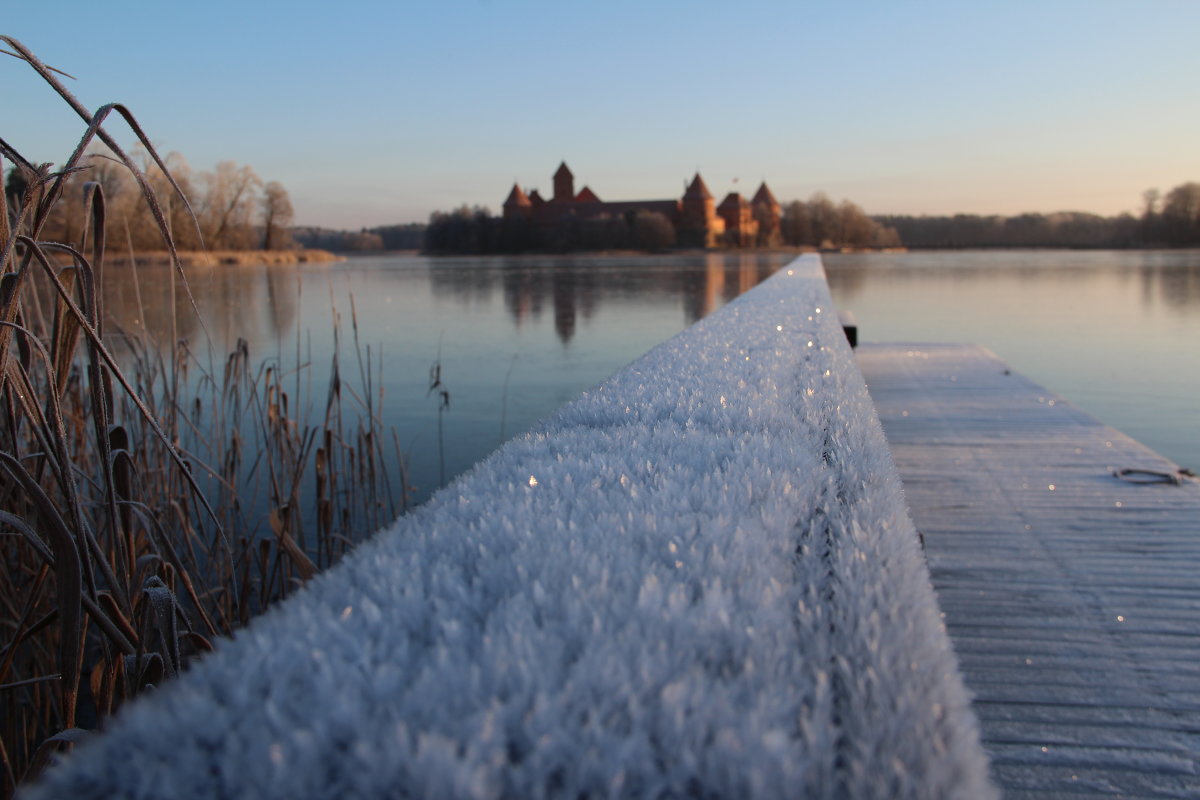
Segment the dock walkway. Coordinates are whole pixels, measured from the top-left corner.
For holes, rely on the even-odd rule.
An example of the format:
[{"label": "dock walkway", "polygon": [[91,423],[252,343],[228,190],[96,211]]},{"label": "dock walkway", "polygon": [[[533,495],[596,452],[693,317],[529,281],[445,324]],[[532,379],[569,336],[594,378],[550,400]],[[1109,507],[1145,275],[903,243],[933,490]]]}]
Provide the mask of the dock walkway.
[{"label": "dock walkway", "polygon": [[985,348],[955,345],[863,345],[857,358],[888,438],[916,526],[923,536],[936,592],[979,717],[995,780],[1009,797],[1200,797],[1200,482],[1137,485],[1113,476],[1114,469],[1176,471],[1177,466],[1009,369]]}]

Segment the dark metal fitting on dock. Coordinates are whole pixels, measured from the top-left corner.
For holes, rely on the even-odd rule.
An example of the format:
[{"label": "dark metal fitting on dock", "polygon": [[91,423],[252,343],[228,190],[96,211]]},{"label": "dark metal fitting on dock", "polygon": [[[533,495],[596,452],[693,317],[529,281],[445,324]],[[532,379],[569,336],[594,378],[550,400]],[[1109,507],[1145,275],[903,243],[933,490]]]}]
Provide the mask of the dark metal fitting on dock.
[{"label": "dark metal fitting on dock", "polygon": [[839,311],[838,316],[839,322],[846,336],[851,348],[856,348],[858,343],[858,329],[857,320],[852,311]]},{"label": "dark metal fitting on dock", "polygon": [[1183,484],[1180,475],[1185,473],[1181,470],[1179,474],[1149,470],[1137,469],[1119,469],[1112,472],[1113,476],[1131,483],[1140,484],[1153,484],[1164,483],[1179,486]]}]

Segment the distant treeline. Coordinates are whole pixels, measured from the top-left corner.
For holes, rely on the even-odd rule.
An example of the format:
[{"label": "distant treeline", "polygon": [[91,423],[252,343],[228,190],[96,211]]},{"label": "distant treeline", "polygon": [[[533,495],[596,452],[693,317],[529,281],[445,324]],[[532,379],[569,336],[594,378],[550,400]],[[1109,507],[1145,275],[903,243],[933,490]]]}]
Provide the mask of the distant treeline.
[{"label": "distant treeline", "polygon": [[538,225],[527,219],[505,219],[493,216],[486,207],[469,207],[465,205],[453,211],[432,213],[426,232],[424,248],[426,252],[444,254],[467,254],[625,250],[662,251],[676,244],[676,231],[671,221],[663,214],[642,209],[619,215],[604,214],[584,219],[566,217],[551,226]]},{"label": "distant treeline", "polygon": [[1133,247],[1140,243],[1141,221],[1129,214],[1111,218],[1080,212],[1060,212],[1051,214],[1024,214],[1011,217],[958,214],[951,216],[876,216],[877,221],[894,229],[905,246],[913,248],[1003,248],[1026,247],[1111,248]]},{"label": "distant treeline", "polygon": [[[1032,213],[1013,216],[960,214],[948,216],[869,215],[848,199],[836,203],[820,191],[805,201],[794,200],[783,205],[778,230],[760,223],[763,234],[753,244],[762,247],[787,246],[821,248],[1002,248],[1025,247],[1107,248],[1200,246],[1200,183],[1184,183],[1162,196],[1156,189],[1144,193],[1142,213],[1108,217],[1082,212]],[[552,226],[538,226],[526,220],[497,217],[486,207],[465,205],[453,210],[433,212],[428,224],[413,223],[343,231],[320,228],[292,228],[291,237],[301,246],[338,252],[416,250],[439,254],[468,254],[618,250],[662,251],[682,244],[672,223],[665,215],[645,210],[583,219],[567,218]]]},{"label": "distant treeline", "polygon": [[1200,183],[1188,182],[1175,187],[1164,198],[1156,189],[1143,193],[1143,206],[1141,215],[1125,214],[1109,217],[1080,212],[1063,212],[1048,214],[1024,214],[1010,217],[969,215],[939,216],[876,216],[878,222],[894,229],[905,246],[916,248],[997,248],[1020,247],[1117,248],[1146,247],[1183,247],[1200,246]]},{"label": "distant treeline", "polygon": [[794,200],[784,205],[781,220],[782,243],[791,246],[822,248],[896,248],[904,244],[897,231],[884,221],[868,216],[860,206],[846,199],[836,204],[822,192],[817,192],[807,201]]},{"label": "distant treeline", "polygon": [[356,231],[338,230],[316,227],[298,227],[291,230],[293,239],[303,247],[338,252],[360,252],[406,250],[422,250],[426,226],[420,223],[411,223],[360,229]]}]

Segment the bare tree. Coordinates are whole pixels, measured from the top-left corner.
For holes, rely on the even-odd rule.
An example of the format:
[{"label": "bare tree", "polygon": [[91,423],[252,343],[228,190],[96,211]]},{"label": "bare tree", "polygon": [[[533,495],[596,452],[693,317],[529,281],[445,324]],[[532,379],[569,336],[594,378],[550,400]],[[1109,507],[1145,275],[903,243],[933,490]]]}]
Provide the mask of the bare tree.
[{"label": "bare tree", "polygon": [[860,247],[870,245],[875,232],[875,224],[858,205],[848,200],[842,200],[837,209],[837,235],[834,242],[838,245]]},{"label": "bare tree", "polygon": [[254,212],[258,203],[258,194],[263,182],[250,166],[246,165],[240,167],[230,160],[218,163],[215,172],[202,174],[201,180],[206,189],[204,203],[200,213],[201,226],[207,246],[213,249],[253,249],[256,244],[253,226]]},{"label": "bare tree", "polygon": [[1174,245],[1188,245],[1200,242],[1200,183],[1190,182],[1176,187],[1168,193],[1163,204],[1162,215],[1169,242]]},{"label": "bare tree", "polygon": [[278,181],[271,181],[265,186],[261,204],[264,234],[263,250],[275,250],[287,248],[291,243],[288,229],[293,219],[294,211],[286,190]]},{"label": "bare tree", "polygon": [[818,191],[811,196],[807,204],[812,230],[812,244],[822,247],[832,244],[839,239],[837,209],[832,200],[823,192]]},{"label": "bare tree", "polygon": [[783,236],[785,243],[795,246],[813,244],[812,220],[807,206],[803,201],[793,200],[784,207],[782,216],[781,225]]},{"label": "bare tree", "polygon": [[674,245],[676,240],[676,231],[670,220],[661,213],[642,210],[638,210],[631,221],[632,241],[635,248],[650,251],[657,251],[664,250]]}]

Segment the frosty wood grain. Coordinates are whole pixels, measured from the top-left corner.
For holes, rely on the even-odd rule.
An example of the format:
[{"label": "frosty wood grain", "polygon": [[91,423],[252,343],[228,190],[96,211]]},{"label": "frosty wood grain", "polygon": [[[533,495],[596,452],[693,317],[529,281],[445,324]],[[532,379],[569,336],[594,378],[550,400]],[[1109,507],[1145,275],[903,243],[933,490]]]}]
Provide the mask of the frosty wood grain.
[{"label": "frosty wood grain", "polygon": [[951,345],[862,345],[857,356],[893,451],[916,527],[923,533],[936,592],[978,712],[996,776],[1008,795],[1200,797],[1200,483],[1135,485],[1112,476],[1114,469],[1131,468],[1171,473],[1178,467],[1018,374],[981,347]]}]

